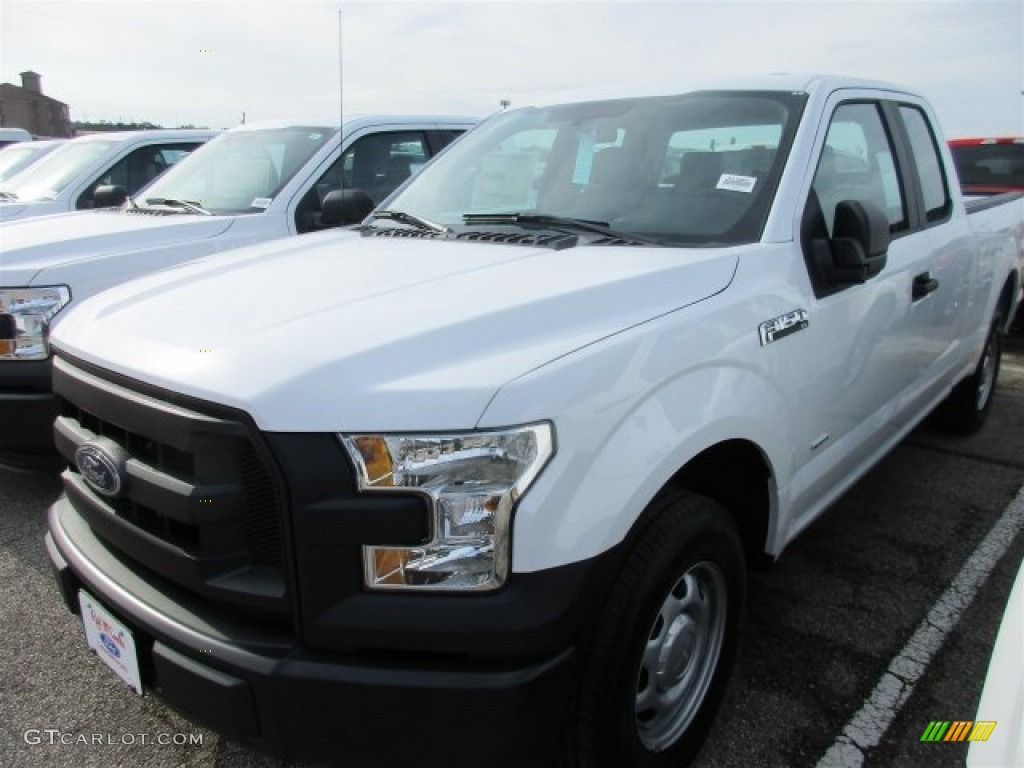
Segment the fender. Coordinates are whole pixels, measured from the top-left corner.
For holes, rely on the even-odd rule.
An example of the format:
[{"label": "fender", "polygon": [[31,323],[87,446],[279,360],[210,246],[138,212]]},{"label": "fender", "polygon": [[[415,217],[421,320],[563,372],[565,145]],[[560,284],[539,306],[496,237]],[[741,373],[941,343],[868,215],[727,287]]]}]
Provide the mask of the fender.
[{"label": "fender", "polygon": [[[718,335],[707,331],[715,323],[689,317],[673,321],[660,334],[628,332],[555,362],[503,388],[484,414],[481,427],[506,423],[528,403],[555,416],[556,456],[517,507],[512,544],[514,571],[535,571],[593,557],[620,543],[651,500],[680,468],[703,451],[726,440],[747,440],[761,451],[771,472],[769,536],[765,548],[772,549],[780,527],[778,498],[791,472],[794,416],[782,390],[766,373],[735,357],[723,357]],[[553,382],[576,381],[564,394],[572,400],[555,405],[563,390]],[[695,362],[692,366],[677,365],[683,350]]]}]

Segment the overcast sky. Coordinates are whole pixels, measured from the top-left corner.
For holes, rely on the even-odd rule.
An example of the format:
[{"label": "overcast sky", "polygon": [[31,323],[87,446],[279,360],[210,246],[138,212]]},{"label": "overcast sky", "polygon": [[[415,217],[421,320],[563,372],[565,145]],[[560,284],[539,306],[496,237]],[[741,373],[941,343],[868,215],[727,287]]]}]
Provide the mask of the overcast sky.
[{"label": "overcast sky", "polygon": [[1019,0],[789,0],[686,0],[590,2],[404,2],[189,0],[90,1],[0,0],[0,82],[21,83],[19,73],[28,69],[42,74],[43,92],[68,104],[75,120],[146,121],[164,125],[193,124],[221,128],[260,118],[339,113],[339,9],[342,15],[344,111],[489,114],[506,98],[517,104],[558,98],[558,92],[595,87],[677,87],[682,91],[702,78],[790,71],[848,74],[892,81],[913,87],[931,98],[948,135],[1024,134],[1024,3]]}]

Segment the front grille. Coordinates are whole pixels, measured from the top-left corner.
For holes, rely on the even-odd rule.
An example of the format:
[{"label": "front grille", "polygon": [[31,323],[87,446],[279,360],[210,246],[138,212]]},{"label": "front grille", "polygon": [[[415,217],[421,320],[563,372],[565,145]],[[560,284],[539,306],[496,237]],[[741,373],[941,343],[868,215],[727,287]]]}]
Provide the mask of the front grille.
[{"label": "front grille", "polygon": [[[203,598],[249,611],[287,614],[287,593],[284,575],[281,505],[268,462],[261,453],[258,433],[239,412],[158,392],[113,375],[87,369],[58,356],[54,363],[54,390],[60,404],[54,440],[70,467],[64,472],[64,485],[70,502],[111,550],[162,579]],[[124,489],[113,497],[100,493],[98,484],[88,482],[77,465],[76,451],[86,443],[116,458]]]}]

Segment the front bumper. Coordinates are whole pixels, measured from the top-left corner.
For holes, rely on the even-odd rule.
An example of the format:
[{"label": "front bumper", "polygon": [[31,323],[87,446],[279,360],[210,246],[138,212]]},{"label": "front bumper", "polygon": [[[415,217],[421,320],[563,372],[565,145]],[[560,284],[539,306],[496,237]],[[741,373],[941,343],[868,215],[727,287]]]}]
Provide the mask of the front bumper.
[{"label": "front bumper", "polygon": [[516,659],[474,659],[467,656],[409,652],[326,652],[302,646],[287,626],[236,622],[226,613],[211,615],[209,607],[141,576],[134,567],[112,555],[63,496],[50,508],[46,543],[63,597],[71,610],[78,613],[77,590],[86,589],[135,632],[144,686],[191,719],[266,752],[299,759],[341,761],[347,764],[388,767],[406,762],[420,766],[537,766],[556,752],[576,664],[572,647]]},{"label": "front bumper", "polygon": [[55,451],[52,433],[54,420],[57,414],[57,404],[52,392],[52,363],[50,359],[41,361],[0,361],[0,459],[0,463],[23,465],[56,464],[59,459]]}]

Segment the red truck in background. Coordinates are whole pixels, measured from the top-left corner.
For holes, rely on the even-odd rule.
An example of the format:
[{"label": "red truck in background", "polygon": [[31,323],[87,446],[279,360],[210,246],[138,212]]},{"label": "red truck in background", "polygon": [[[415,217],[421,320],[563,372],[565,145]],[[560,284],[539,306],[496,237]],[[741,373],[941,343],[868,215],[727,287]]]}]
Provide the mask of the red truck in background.
[{"label": "red truck in background", "polygon": [[1024,191],[1024,137],[1009,138],[967,138],[950,140],[949,143],[964,195],[991,195],[1014,191]]}]

